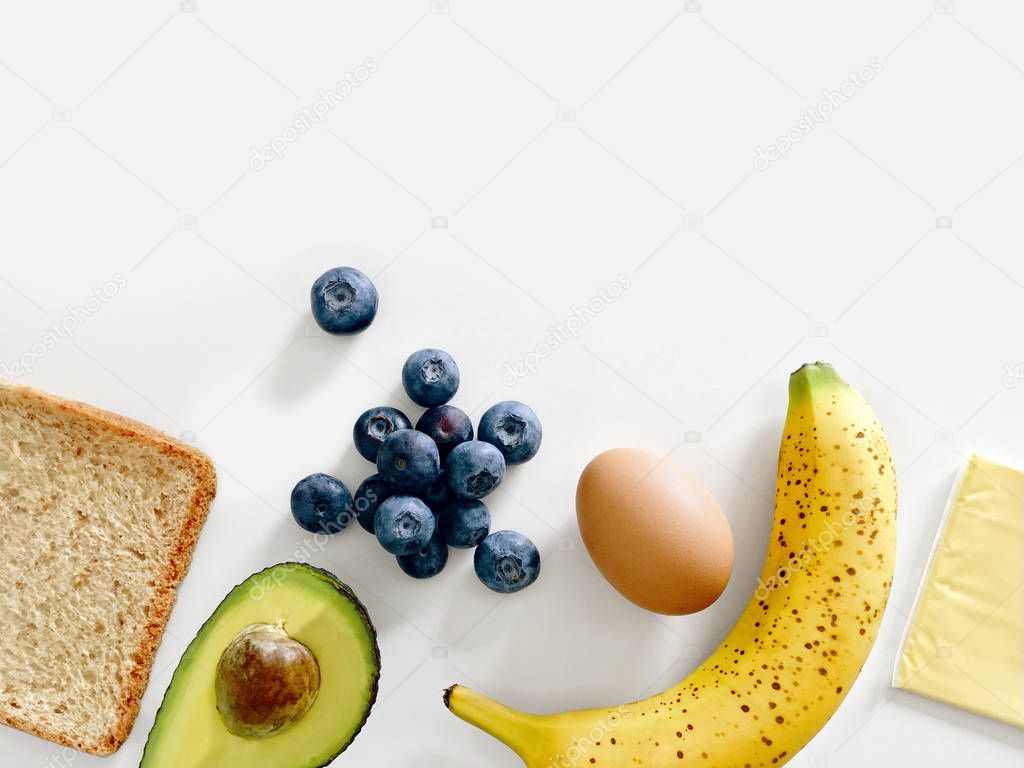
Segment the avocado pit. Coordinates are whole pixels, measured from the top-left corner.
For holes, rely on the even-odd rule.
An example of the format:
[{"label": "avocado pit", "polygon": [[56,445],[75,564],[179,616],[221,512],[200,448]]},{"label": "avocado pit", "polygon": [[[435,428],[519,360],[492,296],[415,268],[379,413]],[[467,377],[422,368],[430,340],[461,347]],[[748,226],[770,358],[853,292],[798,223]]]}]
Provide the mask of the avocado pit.
[{"label": "avocado pit", "polygon": [[230,643],[219,660],[215,680],[217,709],[228,731],[237,736],[250,739],[261,739],[277,734],[301,720],[315,702],[320,686],[320,670],[317,660],[309,648],[289,636],[282,627],[268,624],[255,624],[244,629]]}]

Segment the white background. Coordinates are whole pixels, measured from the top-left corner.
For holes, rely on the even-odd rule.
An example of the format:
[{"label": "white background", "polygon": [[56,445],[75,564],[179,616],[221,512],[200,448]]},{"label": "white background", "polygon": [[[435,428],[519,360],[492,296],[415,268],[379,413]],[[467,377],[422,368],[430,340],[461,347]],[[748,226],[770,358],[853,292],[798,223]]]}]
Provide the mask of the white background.
[{"label": "white background", "polygon": [[[165,637],[134,733],[119,753],[106,761],[72,754],[11,729],[0,732],[0,763],[22,767],[135,766],[170,675],[184,646],[230,587],[255,570],[284,559],[306,559],[337,572],[366,602],[379,630],[384,665],[380,696],[367,726],[338,766],[514,766],[514,755],[445,712],[441,689],[464,680],[518,707],[540,711],[618,703],[672,684],[707,655],[747,601],[765,549],[788,373],[805,360],[828,359],[872,402],[889,432],[901,480],[900,543],[895,591],[875,651],[840,712],[792,764],[806,766],[1020,764],[1024,733],[888,688],[896,648],[954,472],[971,449],[1024,466],[1024,332],[1021,202],[1024,191],[1024,9],[1014,2],[902,3],[575,2],[453,3],[200,2],[195,9],[175,3],[7,3],[0,22],[0,362],[28,364],[17,380],[118,411],[194,441],[218,464],[220,491]],[[351,448],[351,423],[366,407],[389,402],[417,413],[401,391],[398,370],[409,351],[428,345],[450,349],[464,372],[456,402],[477,417],[493,401],[514,397],[534,405],[547,427],[543,451],[532,463],[515,469],[491,504],[497,527],[521,529],[538,543],[544,556],[542,580],[526,592],[502,600],[475,581],[469,553],[456,552],[440,578],[414,583],[357,527],[316,551],[288,516],[292,483],[312,471],[336,472],[353,487],[372,470]],[[623,444],[669,453],[710,487],[730,515],[738,550],[734,577],[720,602],[693,618],[658,618],[625,602],[599,577],[578,540],[572,500],[577,474],[594,453]],[[373,275],[382,297],[377,322],[357,338],[325,338],[310,323],[307,290],[320,271],[343,263]],[[369,58],[377,72],[258,171],[251,166],[252,148],[272,143],[303,108]],[[765,170],[754,168],[755,153],[797,125],[802,113],[874,60],[879,72]],[[549,331],[622,275],[631,286],[556,349],[541,347]],[[44,349],[36,343],[72,312],[74,335]],[[93,313],[75,311],[111,279],[124,284]],[[505,366],[530,356],[537,370],[513,382]]]}]

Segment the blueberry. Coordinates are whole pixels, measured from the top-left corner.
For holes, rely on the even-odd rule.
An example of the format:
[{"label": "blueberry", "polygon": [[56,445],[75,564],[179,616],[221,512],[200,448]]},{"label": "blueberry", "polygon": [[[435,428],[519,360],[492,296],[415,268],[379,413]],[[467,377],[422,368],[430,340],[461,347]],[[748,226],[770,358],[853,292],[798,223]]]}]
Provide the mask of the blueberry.
[{"label": "blueberry", "polygon": [[460,443],[472,440],[474,435],[472,422],[467,414],[457,407],[449,405],[439,405],[426,410],[416,423],[416,429],[430,436],[436,443],[443,461],[453,448]]},{"label": "blueberry", "polygon": [[401,555],[396,557],[399,567],[408,575],[417,579],[424,579],[432,577],[441,572],[447,563],[449,555],[449,548],[440,537],[435,534],[430,541],[414,553],[407,555]]},{"label": "blueberry", "polygon": [[290,504],[294,519],[301,527],[310,532],[334,534],[345,528],[353,517],[353,498],[347,487],[340,480],[322,473],[317,473],[308,476],[298,482],[291,493]]},{"label": "blueberry", "polygon": [[436,526],[433,514],[423,501],[413,496],[391,496],[381,504],[375,516],[374,530],[379,542],[384,549],[394,555],[410,555],[418,551],[427,544],[435,532]]},{"label": "blueberry", "polygon": [[357,489],[354,498],[353,505],[358,522],[367,532],[374,533],[374,521],[376,513],[381,504],[393,494],[393,490],[378,474],[374,474],[364,480]]},{"label": "blueberry", "polygon": [[511,531],[498,531],[487,536],[476,550],[474,557],[475,570],[482,583],[491,590],[502,593],[510,593],[524,589],[535,581],[539,574],[541,565],[539,552],[534,544],[526,537],[519,533]]},{"label": "blueberry", "polygon": [[369,461],[375,462],[379,449],[385,438],[393,432],[402,429],[412,429],[412,423],[404,413],[392,407],[380,406],[365,411],[357,420],[353,429],[353,436],[355,445],[359,453]]},{"label": "blueberry", "polygon": [[417,496],[423,500],[433,511],[437,512],[450,500],[451,495],[447,485],[447,479],[443,470],[437,480],[428,488],[417,493]]},{"label": "blueberry", "polygon": [[512,464],[524,463],[536,455],[540,447],[542,438],[542,427],[537,415],[529,406],[517,401],[504,401],[493,406],[485,412],[480,421],[478,435],[479,439],[495,446],[501,451],[507,463]]},{"label": "blueberry", "polygon": [[476,500],[457,499],[450,502],[441,509],[438,520],[438,531],[448,545],[459,548],[475,548],[488,535],[491,519],[490,514],[483,502]]},{"label": "blueberry", "polygon": [[394,432],[385,439],[379,450],[376,462],[380,476],[399,491],[414,492],[425,490],[435,483],[441,473],[439,453],[435,444],[426,434],[412,429],[402,429]]},{"label": "blueberry", "polygon": [[455,497],[467,499],[478,499],[487,495],[502,482],[505,470],[505,461],[500,451],[491,444],[479,441],[469,441],[460,444],[453,449],[446,462],[446,472],[449,488]]},{"label": "blueberry", "polygon": [[365,330],[375,318],[378,304],[378,293],[370,279],[360,271],[349,267],[339,267],[327,271],[314,282],[311,291],[311,305],[314,318],[322,329],[333,334],[353,334]]},{"label": "blueberry", "polygon": [[453,397],[459,386],[460,380],[459,369],[451,355],[439,349],[423,349],[411,354],[403,366],[402,377],[404,387],[408,395],[415,403],[428,408],[446,403]]}]

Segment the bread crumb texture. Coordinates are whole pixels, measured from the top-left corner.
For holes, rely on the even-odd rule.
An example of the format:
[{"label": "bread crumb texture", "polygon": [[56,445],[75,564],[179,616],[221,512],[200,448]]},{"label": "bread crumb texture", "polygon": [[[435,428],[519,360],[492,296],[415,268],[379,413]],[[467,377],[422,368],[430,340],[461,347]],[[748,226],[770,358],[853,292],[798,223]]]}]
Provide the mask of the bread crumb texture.
[{"label": "bread crumb texture", "polygon": [[203,454],[150,428],[104,411],[21,387],[0,386],[0,721],[48,739],[93,754],[111,754],[125,741],[134,722],[158,645],[215,490],[214,467]]}]

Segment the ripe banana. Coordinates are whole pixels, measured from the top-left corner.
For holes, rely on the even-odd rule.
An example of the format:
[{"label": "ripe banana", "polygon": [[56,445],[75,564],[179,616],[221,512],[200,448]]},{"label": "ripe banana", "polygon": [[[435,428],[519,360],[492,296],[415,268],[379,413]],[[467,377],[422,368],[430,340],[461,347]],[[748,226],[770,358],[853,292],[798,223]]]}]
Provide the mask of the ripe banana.
[{"label": "ripe banana", "polygon": [[529,768],[623,768],[698,765],[704,768],[748,768],[784,765],[815,735],[836,710],[856,678],[872,646],[888,596],[895,559],[896,484],[893,464],[886,438],[870,406],[825,363],[805,365],[791,376],[789,408],[780,450],[774,521],[766,561],[754,595],[723,644],[683,682],[652,698],[619,707],[541,716],[512,710],[460,685],[445,692],[445,703],[455,715],[489,733],[513,749]]}]

